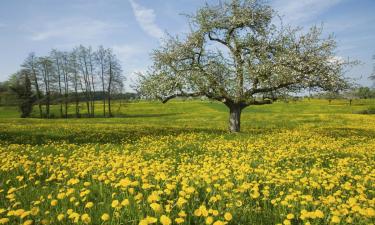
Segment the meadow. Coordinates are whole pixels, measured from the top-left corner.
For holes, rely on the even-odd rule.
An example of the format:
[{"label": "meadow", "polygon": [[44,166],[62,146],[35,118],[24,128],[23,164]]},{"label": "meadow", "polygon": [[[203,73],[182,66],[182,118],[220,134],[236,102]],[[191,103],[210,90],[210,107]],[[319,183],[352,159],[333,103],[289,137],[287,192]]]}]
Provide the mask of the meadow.
[{"label": "meadow", "polygon": [[[277,102],[271,105],[249,107],[242,114],[241,133],[231,134],[227,132],[228,110],[220,103],[196,100],[174,100],[166,104],[151,102],[115,103],[113,108],[116,118],[20,119],[16,109],[11,107],[0,107],[0,224],[164,224],[209,224],[218,225],[229,224],[375,224],[375,116],[357,113],[375,105],[375,100],[355,100],[351,106],[344,100],[327,101],[314,99],[287,103]],[[58,116],[58,106],[53,106],[54,113]],[[96,106],[98,112],[101,108],[99,102]]]}]

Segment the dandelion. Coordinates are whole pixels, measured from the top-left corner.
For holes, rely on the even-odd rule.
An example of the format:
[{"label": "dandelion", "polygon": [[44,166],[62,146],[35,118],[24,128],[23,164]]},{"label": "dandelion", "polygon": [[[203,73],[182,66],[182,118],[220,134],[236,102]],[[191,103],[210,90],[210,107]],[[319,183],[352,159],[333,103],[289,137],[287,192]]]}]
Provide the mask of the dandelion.
[{"label": "dandelion", "polygon": [[160,223],[163,225],[170,225],[172,222],[170,218],[168,216],[162,215],[160,218]]},{"label": "dandelion", "polygon": [[128,199],[124,199],[121,203],[122,206],[128,206],[129,204],[129,200]]},{"label": "dandelion", "polygon": [[25,225],[29,225],[33,224],[33,220],[27,220],[22,224]]},{"label": "dandelion", "polygon": [[232,220],[232,216],[231,213],[228,212],[224,214],[224,217],[226,221],[231,221]]},{"label": "dandelion", "polygon": [[101,220],[104,221],[108,221],[110,218],[109,214],[105,213],[103,215],[102,213]]},{"label": "dandelion", "polygon": [[58,221],[62,221],[65,217],[65,215],[63,214],[59,214],[57,217],[57,219]]},{"label": "dandelion", "polygon": [[293,220],[291,219],[295,218],[294,214],[288,214],[287,217],[288,220]]},{"label": "dandelion", "polygon": [[86,224],[87,224],[91,223],[91,219],[89,215],[87,214],[83,214],[81,217],[82,222]]},{"label": "dandelion", "polygon": [[7,224],[10,220],[7,218],[0,218],[0,224]]},{"label": "dandelion", "polygon": [[150,206],[153,210],[154,211],[157,213],[159,213],[163,211],[163,208],[160,204],[156,203],[151,203]]},{"label": "dandelion", "polygon": [[85,208],[92,208],[94,205],[94,203],[92,202],[87,202],[85,206]]},{"label": "dandelion", "polygon": [[340,219],[338,216],[334,215],[331,219],[331,222],[334,223],[340,223],[341,220]]},{"label": "dandelion", "polygon": [[113,200],[111,204],[112,209],[113,208],[117,208],[120,204],[118,200]]},{"label": "dandelion", "polygon": [[52,205],[50,206],[55,206],[59,203],[58,202],[57,200],[52,200],[50,204]]}]

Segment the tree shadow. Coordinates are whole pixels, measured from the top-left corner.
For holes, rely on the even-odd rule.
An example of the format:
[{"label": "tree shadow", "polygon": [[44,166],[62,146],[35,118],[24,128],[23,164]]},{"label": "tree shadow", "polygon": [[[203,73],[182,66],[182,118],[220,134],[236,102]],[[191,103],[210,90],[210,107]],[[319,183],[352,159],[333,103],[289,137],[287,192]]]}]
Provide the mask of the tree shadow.
[{"label": "tree shadow", "polygon": [[151,118],[155,117],[156,118],[161,117],[165,117],[174,116],[182,114],[183,113],[165,113],[161,114],[116,114],[115,117],[124,118]]}]

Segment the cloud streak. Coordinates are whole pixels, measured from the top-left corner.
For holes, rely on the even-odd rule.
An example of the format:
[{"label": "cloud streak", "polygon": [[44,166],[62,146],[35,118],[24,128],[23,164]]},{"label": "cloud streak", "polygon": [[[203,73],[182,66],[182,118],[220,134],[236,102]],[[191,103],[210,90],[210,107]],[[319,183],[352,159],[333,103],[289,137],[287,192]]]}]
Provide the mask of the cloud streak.
[{"label": "cloud streak", "polygon": [[152,9],[147,8],[139,4],[134,0],[129,0],[130,3],[134,14],[137,21],[140,26],[144,32],[153,37],[159,39],[163,37],[164,33],[160,27],[155,23],[155,20],[156,16],[154,10]]},{"label": "cloud streak", "polygon": [[31,35],[31,39],[34,41],[42,41],[55,38],[73,40],[87,40],[99,37],[108,34],[116,28],[125,27],[112,24],[110,24],[100,20],[95,20],[88,18],[70,18],[72,19],[67,19],[49,22],[42,24],[42,26],[38,28],[32,28]]}]

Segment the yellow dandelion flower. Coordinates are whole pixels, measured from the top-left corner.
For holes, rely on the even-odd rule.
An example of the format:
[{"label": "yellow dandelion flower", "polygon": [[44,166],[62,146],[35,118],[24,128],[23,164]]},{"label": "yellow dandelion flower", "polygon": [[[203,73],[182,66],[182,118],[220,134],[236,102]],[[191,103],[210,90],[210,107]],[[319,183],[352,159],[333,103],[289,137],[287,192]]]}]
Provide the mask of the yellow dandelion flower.
[{"label": "yellow dandelion flower", "polygon": [[111,204],[112,208],[117,208],[120,204],[118,200],[113,200]]},{"label": "yellow dandelion flower", "polygon": [[102,213],[101,220],[104,221],[108,221],[110,218],[109,214],[105,213],[103,215]]},{"label": "yellow dandelion flower", "polygon": [[7,224],[10,220],[7,218],[0,218],[0,224]]},{"label": "yellow dandelion flower", "polygon": [[58,221],[62,221],[65,217],[65,215],[63,214],[59,214],[57,217]]},{"label": "yellow dandelion flower", "polygon": [[232,220],[232,216],[231,213],[228,212],[224,214],[224,217],[226,221],[228,221]]},{"label": "yellow dandelion flower", "polygon": [[175,222],[178,224],[183,223],[185,221],[184,218],[179,218],[181,217],[177,218],[176,217]]},{"label": "yellow dandelion flower", "polygon": [[202,213],[200,209],[197,209],[194,211],[194,215],[198,217],[202,215]]},{"label": "yellow dandelion flower", "polygon": [[172,224],[172,222],[170,218],[168,216],[162,215],[160,218],[160,223],[163,225],[168,225]]},{"label": "yellow dandelion flower", "polygon": [[153,210],[154,211],[157,213],[159,213],[163,211],[163,208],[160,204],[156,203],[151,203],[150,206]]},{"label": "yellow dandelion flower", "polygon": [[94,203],[92,202],[87,202],[85,206],[85,208],[92,208],[94,205]]},{"label": "yellow dandelion flower", "polygon": [[91,217],[87,214],[83,214],[81,217],[82,222],[86,224],[92,223],[91,222]]},{"label": "yellow dandelion flower", "polygon": [[294,214],[288,214],[287,217],[288,220],[293,220],[291,219],[295,218]]},{"label": "yellow dandelion flower", "polygon": [[212,224],[215,225],[225,225],[225,222],[224,222],[220,220],[216,221]]},{"label": "yellow dandelion flower", "polygon": [[331,222],[334,223],[340,223],[341,219],[337,216],[335,215],[331,218]]},{"label": "yellow dandelion flower", "polygon": [[29,225],[33,224],[33,220],[27,220],[22,224],[25,225]]},{"label": "yellow dandelion flower", "polygon": [[50,204],[52,205],[50,206],[56,206],[58,203],[58,201],[54,199],[55,200],[52,200]]},{"label": "yellow dandelion flower", "polygon": [[121,203],[122,206],[128,206],[130,203],[128,199],[124,199]]}]

